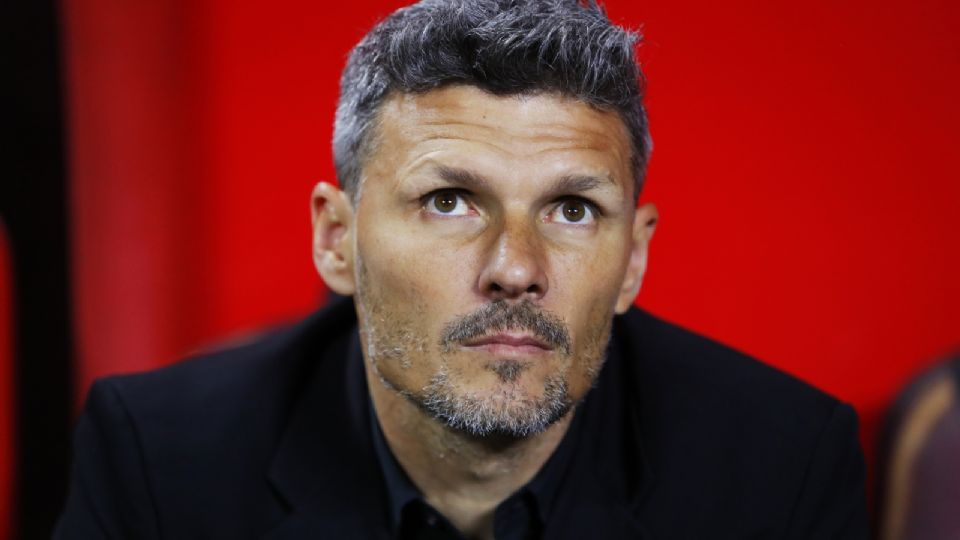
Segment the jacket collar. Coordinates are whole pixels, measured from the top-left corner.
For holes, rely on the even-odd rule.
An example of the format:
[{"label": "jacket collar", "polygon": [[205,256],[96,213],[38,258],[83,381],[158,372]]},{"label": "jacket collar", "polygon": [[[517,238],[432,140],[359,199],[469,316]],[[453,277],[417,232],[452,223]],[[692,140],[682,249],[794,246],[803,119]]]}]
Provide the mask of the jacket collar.
[{"label": "jacket collar", "polygon": [[304,361],[313,365],[312,373],[304,384],[300,399],[293,408],[269,469],[268,478],[274,490],[291,512],[266,538],[344,537],[370,528],[370,524],[384,521],[382,482],[372,450],[363,368],[362,364],[348,362],[350,346],[359,346],[353,304],[347,299],[337,299],[305,328],[300,353],[305,356]]}]

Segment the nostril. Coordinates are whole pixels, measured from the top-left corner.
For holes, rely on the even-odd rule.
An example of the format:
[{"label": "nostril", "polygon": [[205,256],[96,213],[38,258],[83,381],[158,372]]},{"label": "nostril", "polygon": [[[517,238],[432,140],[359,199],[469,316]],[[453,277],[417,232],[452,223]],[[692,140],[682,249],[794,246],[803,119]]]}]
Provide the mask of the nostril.
[{"label": "nostril", "polygon": [[498,292],[502,291],[504,289],[500,285],[496,283],[492,283],[490,286],[491,291]]}]

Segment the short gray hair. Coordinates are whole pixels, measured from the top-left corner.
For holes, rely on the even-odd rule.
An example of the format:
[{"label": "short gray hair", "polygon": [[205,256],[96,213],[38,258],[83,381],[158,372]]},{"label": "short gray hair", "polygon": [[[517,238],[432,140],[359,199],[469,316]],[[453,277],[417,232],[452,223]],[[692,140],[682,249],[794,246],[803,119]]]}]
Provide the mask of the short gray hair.
[{"label": "short gray hair", "polygon": [[342,75],[334,130],[333,149],[336,172],[342,188],[355,199],[359,191],[363,162],[370,150],[378,108],[392,92],[420,93],[451,84],[470,84],[499,96],[551,92],[575,98],[593,106],[618,113],[630,134],[636,197],[642,186],[651,147],[643,99],[643,79],[633,51],[640,35],[612,24],[601,6],[595,0],[425,0],[396,11],[373,28],[352,50]]}]

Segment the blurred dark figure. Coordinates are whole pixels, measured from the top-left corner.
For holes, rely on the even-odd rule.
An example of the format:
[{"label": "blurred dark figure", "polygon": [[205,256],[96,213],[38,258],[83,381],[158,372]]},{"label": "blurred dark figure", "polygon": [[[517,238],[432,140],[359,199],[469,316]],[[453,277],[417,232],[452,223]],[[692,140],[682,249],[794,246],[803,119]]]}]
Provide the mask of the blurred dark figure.
[{"label": "blurred dark figure", "polygon": [[955,540],[960,538],[960,400],[957,395],[960,384],[960,351],[948,361],[941,363],[912,382],[902,393],[892,407],[883,430],[879,454],[878,497],[881,540]]},{"label": "blurred dark figure", "polygon": [[58,2],[44,0],[5,3],[4,15],[0,19],[4,41],[6,75],[3,87],[3,129],[7,133],[0,179],[0,218],[6,234],[7,288],[11,293],[4,299],[9,318],[10,390],[0,389],[0,414],[7,414],[12,426],[8,433],[0,433],[0,444],[12,458],[4,466],[10,467],[13,485],[0,486],[9,491],[11,503],[0,508],[0,522],[9,524],[6,530],[0,530],[0,538],[48,538],[66,492],[69,467],[69,444],[72,421],[72,369],[73,347],[70,315],[69,262],[61,68]]}]

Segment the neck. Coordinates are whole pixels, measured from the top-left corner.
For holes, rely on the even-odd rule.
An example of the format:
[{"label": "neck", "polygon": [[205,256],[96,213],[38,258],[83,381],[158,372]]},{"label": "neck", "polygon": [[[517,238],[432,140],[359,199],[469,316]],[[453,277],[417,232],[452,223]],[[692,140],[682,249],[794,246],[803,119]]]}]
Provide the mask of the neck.
[{"label": "neck", "polygon": [[428,502],[468,537],[492,538],[494,511],[497,505],[531,480],[554,452],[567,430],[573,414],[572,410],[542,433],[524,438],[504,436],[479,437],[447,427],[392,389],[387,389],[366,361],[368,385],[375,411],[388,446],[401,466]]}]

